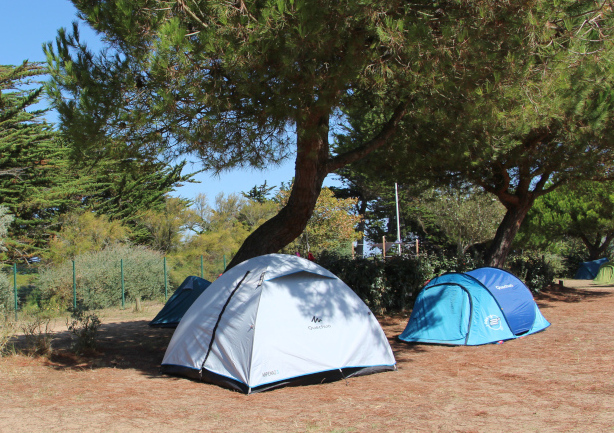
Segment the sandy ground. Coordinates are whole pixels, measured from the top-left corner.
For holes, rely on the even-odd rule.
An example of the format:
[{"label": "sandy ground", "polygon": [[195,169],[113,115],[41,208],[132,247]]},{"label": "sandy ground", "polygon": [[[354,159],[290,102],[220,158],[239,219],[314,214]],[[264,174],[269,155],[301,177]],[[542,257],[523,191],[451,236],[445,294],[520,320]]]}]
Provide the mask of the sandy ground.
[{"label": "sandy ground", "polygon": [[589,282],[566,280],[564,288],[548,292],[537,300],[541,310],[552,326],[541,333],[501,344],[472,347],[453,347],[405,344],[394,340],[406,324],[407,316],[383,317],[380,321],[390,339],[398,364],[398,371],[382,373],[329,384],[281,389],[247,396],[211,385],[159,374],[158,368],[173,330],[151,330],[146,324],[157,313],[159,306],[148,306],[144,313],[136,314],[128,310],[104,313],[98,354],[78,359],[66,350],[69,336],[62,323],[55,322],[54,354],[49,357],[8,356],[0,359],[0,432],[24,432],[372,432],[614,432],[614,286],[593,286]]}]

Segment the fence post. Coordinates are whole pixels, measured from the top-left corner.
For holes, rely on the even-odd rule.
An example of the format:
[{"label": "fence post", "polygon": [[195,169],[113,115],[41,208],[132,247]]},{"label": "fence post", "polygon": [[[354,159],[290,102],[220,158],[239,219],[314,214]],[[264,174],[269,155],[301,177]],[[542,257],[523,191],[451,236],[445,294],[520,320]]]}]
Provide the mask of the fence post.
[{"label": "fence post", "polygon": [[200,277],[203,278],[204,278],[203,265],[203,255],[200,256],[201,261],[200,266]]},{"label": "fence post", "polygon": [[383,258],[385,261],[386,257],[386,238],[384,235],[382,238],[382,246],[383,244],[382,250]]},{"label": "fence post", "polygon": [[18,304],[17,283],[17,272],[16,263],[13,264],[14,295],[14,301],[15,317],[15,321],[19,320],[18,319]]},{"label": "fence post", "polygon": [[76,281],[75,261],[73,260],[72,260],[73,283],[73,310],[76,311],[77,305],[76,283]]},{"label": "fence post", "polygon": [[167,300],[168,287],[167,280],[167,269],[166,258],[165,256],[163,260],[164,274],[164,282],[165,296],[165,300]]},{"label": "fence post", "polygon": [[125,293],[124,274],[123,259],[120,260],[121,278],[122,300],[122,309],[125,308]]}]

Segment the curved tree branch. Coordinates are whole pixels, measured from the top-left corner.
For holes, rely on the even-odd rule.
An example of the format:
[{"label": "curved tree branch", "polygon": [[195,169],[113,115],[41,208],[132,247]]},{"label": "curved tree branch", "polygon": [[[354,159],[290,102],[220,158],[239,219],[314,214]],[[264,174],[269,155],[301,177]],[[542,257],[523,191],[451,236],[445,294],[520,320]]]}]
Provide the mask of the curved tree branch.
[{"label": "curved tree branch", "polygon": [[398,125],[405,115],[408,107],[411,103],[411,99],[400,103],[395,109],[390,119],[384,125],[377,135],[362,145],[348,152],[338,155],[328,161],[327,168],[327,172],[331,173],[343,167],[364,157],[370,153],[386,144],[392,135],[396,132]]}]

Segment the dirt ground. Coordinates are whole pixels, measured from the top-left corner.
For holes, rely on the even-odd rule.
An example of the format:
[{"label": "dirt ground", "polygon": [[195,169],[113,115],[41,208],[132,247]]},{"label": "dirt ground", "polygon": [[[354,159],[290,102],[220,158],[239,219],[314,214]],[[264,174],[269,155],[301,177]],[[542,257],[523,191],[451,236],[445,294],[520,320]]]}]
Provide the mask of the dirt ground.
[{"label": "dirt ground", "polygon": [[472,347],[453,347],[405,344],[394,340],[407,323],[407,317],[383,317],[381,322],[391,342],[398,364],[398,371],[354,378],[329,384],[287,388],[247,396],[208,384],[159,374],[158,368],[173,330],[150,329],[146,324],[159,311],[159,306],[149,305],[144,313],[137,314],[128,310],[109,312],[102,319],[99,354],[88,358],[75,358],[65,350],[69,336],[58,322],[53,344],[55,354],[48,358],[16,355],[0,358],[0,432],[7,432],[330,432],[614,432],[614,286],[593,286],[583,281],[566,280],[564,288],[548,292],[537,300],[542,312],[552,324],[545,332],[501,344]]}]

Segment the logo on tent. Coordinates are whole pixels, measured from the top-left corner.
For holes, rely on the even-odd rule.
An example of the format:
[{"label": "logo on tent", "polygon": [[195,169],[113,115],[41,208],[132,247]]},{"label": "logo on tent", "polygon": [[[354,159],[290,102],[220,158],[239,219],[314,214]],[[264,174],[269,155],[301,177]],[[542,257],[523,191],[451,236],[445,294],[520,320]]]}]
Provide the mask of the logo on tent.
[{"label": "logo on tent", "polygon": [[501,322],[501,318],[495,315],[490,315],[485,318],[484,322],[486,326],[494,330],[501,330],[502,328]]},{"label": "logo on tent", "polygon": [[497,290],[501,290],[510,288],[514,287],[513,284],[506,284],[508,285],[499,286],[495,286],[495,287]]},{"label": "logo on tent", "polygon": [[331,328],[331,324],[323,324],[321,319],[314,315],[310,322],[312,323],[319,324],[316,326],[308,326],[309,331],[310,330],[315,330],[322,329]]}]

